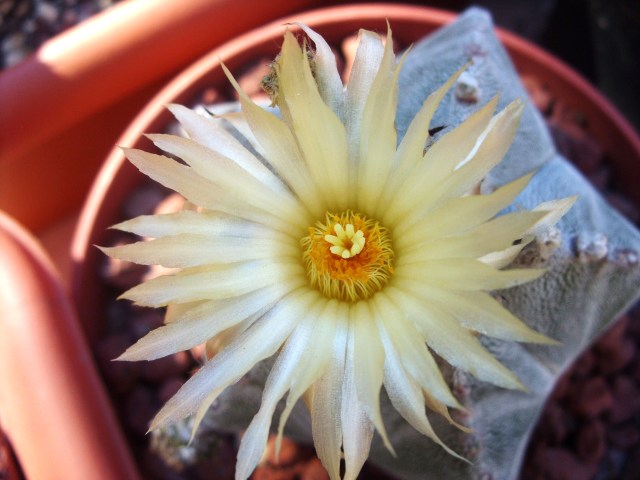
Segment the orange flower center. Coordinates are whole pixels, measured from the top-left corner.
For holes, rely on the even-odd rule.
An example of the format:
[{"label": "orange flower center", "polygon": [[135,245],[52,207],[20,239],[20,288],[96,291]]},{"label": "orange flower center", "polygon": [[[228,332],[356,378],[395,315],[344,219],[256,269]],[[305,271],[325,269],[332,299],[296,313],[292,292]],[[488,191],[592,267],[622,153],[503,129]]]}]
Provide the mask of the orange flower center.
[{"label": "orange flower center", "polygon": [[328,297],[350,302],[369,298],[387,284],[393,273],[392,263],[394,254],[387,229],[379,225],[377,221],[367,218],[361,214],[348,211],[339,215],[327,212],[325,222],[319,222],[313,227],[309,227],[309,234],[301,239],[303,251],[303,259],[311,285]]}]

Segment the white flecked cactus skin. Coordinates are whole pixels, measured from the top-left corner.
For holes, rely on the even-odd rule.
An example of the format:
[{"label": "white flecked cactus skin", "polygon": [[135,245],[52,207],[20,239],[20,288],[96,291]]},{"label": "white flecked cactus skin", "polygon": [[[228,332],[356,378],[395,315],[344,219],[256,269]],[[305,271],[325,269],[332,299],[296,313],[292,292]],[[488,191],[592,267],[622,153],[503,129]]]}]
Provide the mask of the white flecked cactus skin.
[{"label": "white flecked cactus skin", "polygon": [[[515,262],[549,269],[540,279],[496,294],[510,311],[536,330],[560,341],[561,346],[536,346],[482,338],[490,351],[522,380],[529,392],[507,390],[474,380],[458,372],[450,372],[454,390],[469,411],[464,421],[474,430],[471,435],[457,430],[437,415],[429,416],[443,442],[472,461],[469,465],[446,453],[442,448],[410,427],[389,404],[386,398],[382,399],[383,416],[390,439],[398,455],[396,459],[387,452],[379,438],[374,438],[369,460],[401,479],[439,479],[478,478],[509,479],[517,477],[529,437],[547,397],[560,374],[613,320],[640,295],[640,233],[627,221],[611,209],[588,183],[555,149],[541,117],[532,105],[527,105],[516,138],[505,158],[482,183],[482,190],[488,192],[533,170],[539,171],[509,209],[531,209],[546,199],[579,195],[578,201],[552,232],[540,232],[539,241],[526,248]],[[516,98],[526,98],[526,93],[506,52],[497,38],[489,14],[479,9],[469,9],[456,21],[415,45],[407,57],[400,76],[397,126],[400,138],[427,96],[468,60],[472,61],[458,88],[446,95],[431,124],[448,127],[457,125],[495,95],[500,94],[499,111]],[[240,431],[244,429],[259,408],[264,380],[269,370],[266,360],[222,395],[207,415],[194,441],[211,429]],[[311,443],[310,423],[305,409],[299,404],[291,416],[287,429],[290,436]]]}]

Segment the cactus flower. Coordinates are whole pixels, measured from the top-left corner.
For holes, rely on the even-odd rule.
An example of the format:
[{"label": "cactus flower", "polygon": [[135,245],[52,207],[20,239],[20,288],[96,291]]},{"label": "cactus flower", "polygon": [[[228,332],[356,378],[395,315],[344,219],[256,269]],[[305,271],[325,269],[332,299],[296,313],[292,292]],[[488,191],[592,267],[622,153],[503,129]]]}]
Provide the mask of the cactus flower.
[{"label": "cactus flower", "polygon": [[278,354],[265,385],[261,406],[245,432],[239,449],[236,479],[248,478],[263,454],[277,402],[287,397],[277,430],[280,437],[293,406],[302,398],[310,411],[315,448],[332,480],[340,478],[340,461],[344,457],[344,478],[355,479],[367,457],[375,431],[392,453],[378,401],[383,386],[392,404],[411,426],[457,456],[433,431],[425,407],[455,424],[449,410],[462,408],[439,370],[434,353],[455,367],[503,388],[524,389],[520,380],[481,345],[478,334],[521,342],[554,343],[513,316],[489,292],[538,279],[544,270],[507,267],[523,247],[567,212],[575,198],[548,201],[531,210],[499,215],[527,185],[532,173],[483,195],[477,186],[510,148],[524,104],[518,99],[496,114],[497,98],[489,101],[463,123],[433,139],[429,136],[430,121],[439,103],[465,67],[427,99],[399,143],[395,126],[400,62],[394,56],[390,29],[385,43],[373,32],[362,31],[349,83],[343,87],[330,46],[317,33],[302,25],[314,48],[300,44],[290,31],[285,32],[283,45],[267,83],[279,117],[255,104],[226,72],[240,98],[241,112],[211,118],[177,105],[169,107],[189,136],[150,135],[151,140],[162,150],[183,161],[138,150],[126,150],[127,158],[146,175],[183,195],[191,207],[177,213],[137,217],[115,227],[152,239],[104,250],[108,255],[142,264],[158,264],[178,271],[147,281],[122,295],[142,306],[168,307],[167,322],[128,348],[120,360],[151,360],[215,340],[218,350],[157,414],[152,429],[196,414],[196,426],[214,400],[260,361]]}]

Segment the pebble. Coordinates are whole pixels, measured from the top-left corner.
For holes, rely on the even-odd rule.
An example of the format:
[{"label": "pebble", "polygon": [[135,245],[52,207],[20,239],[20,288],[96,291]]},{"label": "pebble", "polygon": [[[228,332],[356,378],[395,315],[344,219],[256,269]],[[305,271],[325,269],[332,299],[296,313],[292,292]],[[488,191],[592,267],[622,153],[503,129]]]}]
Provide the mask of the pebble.
[{"label": "pebble", "polygon": [[171,355],[154,360],[145,362],[141,362],[140,376],[144,379],[153,383],[158,383],[169,377],[182,374],[188,371],[191,364],[191,356],[186,352],[182,351]]},{"label": "pebble", "polygon": [[321,462],[318,458],[312,458],[305,466],[301,476],[301,480],[329,480],[329,476],[326,470],[323,466]]},{"label": "pebble", "polygon": [[185,199],[180,194],[176,193],[170,193],[157,203],[157,205],[153,210],[153,214],[168,214],[178,212],[182,210],[185,204]]},{"label": "pebble", "polygon": [[637,425],[631,423],[627,423],[612,428],[608,431],[607,436],[612,445],[623,450],[627,450],[636,445],[640,442],[640,431]]},{"label": "pebble", "polygon": [[606,432],[602,422],[596,419],[584,423],[578,430],[576,441],[576,450],[580,459],[588,463],[597,463],[603,458],[606,446]]},{"label": "pebble", "polygon": [[[109,285],[123,291],[127,290],[139,284],[141,280],[149,270],[149,266],[136,264],[131,262],[114,258],[104,255],[101,259],[100,277]],[[122,236],[110,244],[110,246],[117,246],[132,243],[132,237],[128,235]]]},{"label": "pebble", "polygon": [[615,408],[610,413],[610,421],[615,424],[626,422],[636,417],[640,420],[640,389],[636,383],[632,379],[625,375],[617,375],[613,381],[612,392],[615,404]]},{"label": "pebble", "polygon": [[158,406],[152,389],[144,384],[138,384],[130,394],[125,398],[124,405],[124,420],[126,427],[130,428],[135,434],[142,437],[147,433],[151,421],[158,410]]},{"label": "pebble", "polygon": [[159,204],[167,198],[168,192],[161,186],[154,184],[146,184],[141,188],[135,189],[125,202],[123,208],[122,217],[128,219],[134,218],[138,216],[152,214]]},{"label": "pebble", "polygon": [[562,448],[550,448],[543,451],[538,459],[538,463],[544,475],[544,480],[591,480],[597,470],[596,466],[583,463],[569,450]]},{"label": "pebble", "polygon": [[144,308],[134,307],[136,311],[134,316],[131,317],[129,329],[134,339],[137,340],[148,334],[151,331],[163,325],[164,316],[164,312],[160,309]]},{"label": "pebble", "polygon": [[595,417],[610,410],[613,404],[613,396],[603,376],[596,376],[585,379],[585,382],[575,388],[571,395],[571,403],[573,408],[577,413],[586,417]]},{"label": "pebble", "polygon": [[[0,24],[2,28],[0,35],[3,39],[0,54],[0,68],[7,68],[18,64],[37,49],[40,45],[50,38],[85,19],[117,3],[122,0],[79,0],[75,1],[49,0],[1,0],[0,5]],[[8,38],[12,39],[10,43],[5,42]]]},{"label": "pebble", "polygon": [[138,381],[139,375],[140,363],[136,362],[120,361],[114,360],[127,349],[132,343],[129,335],[125,334],[113,334],[100,339],[94,348],[95,355],[101,372],[111,389],[122,395],[126,394],[132,390]]},{"label": "pebble", "polygon": [[554,101],[548,87],[540,82],[534,77],[530,75],[523,75],[521,78],[523,85],[527,91],[531,100],[538,110],[544,115],[548,115],[551,113]]},{"label": "pebble", "polygon": [[179,389],[183,386],[185,382],[181,375],[175,375],[165,379],[162,383],[158,393],[158,397],[159,401],[163,404],[165,403],[176,394]]}]

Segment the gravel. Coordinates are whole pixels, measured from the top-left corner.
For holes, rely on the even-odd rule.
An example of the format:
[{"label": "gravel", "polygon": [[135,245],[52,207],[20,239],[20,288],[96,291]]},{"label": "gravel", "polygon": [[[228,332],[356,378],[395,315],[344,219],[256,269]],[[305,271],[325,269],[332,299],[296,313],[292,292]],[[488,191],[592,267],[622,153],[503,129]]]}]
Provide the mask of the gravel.
[{"label": "gravel", "polygon": [[122,0],[0,0],[0,68],[7,68],[18,64],[36,50],[42,43],[72,26],[117,3]]}]

